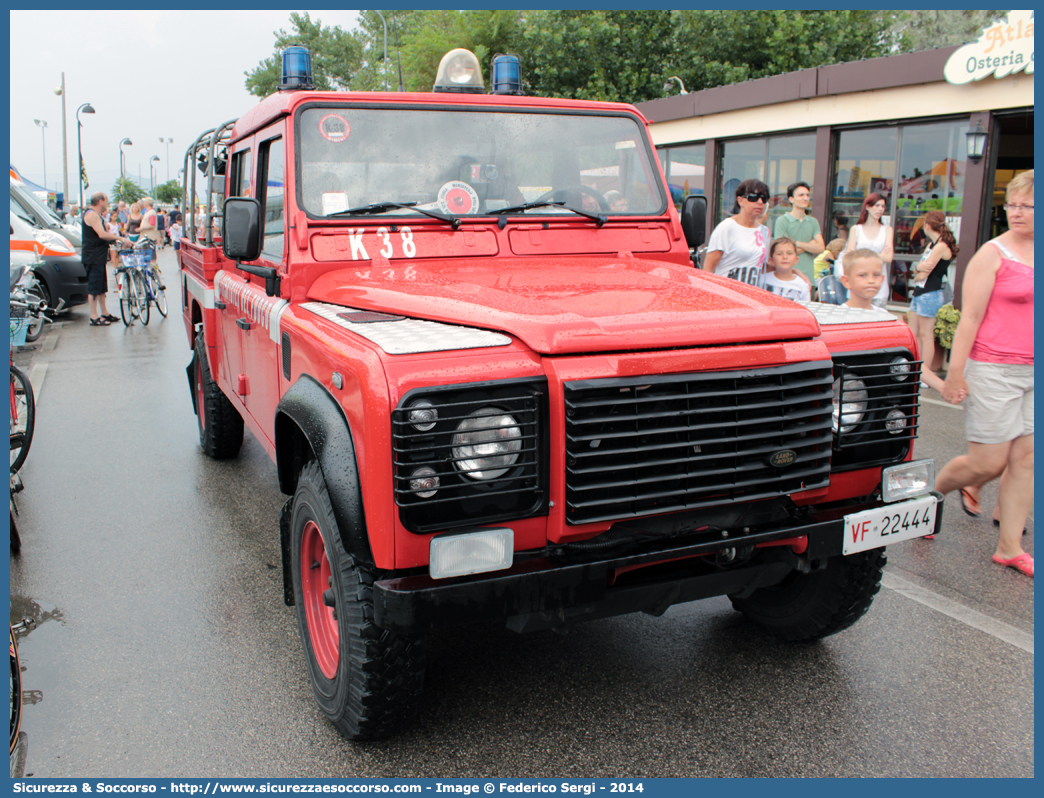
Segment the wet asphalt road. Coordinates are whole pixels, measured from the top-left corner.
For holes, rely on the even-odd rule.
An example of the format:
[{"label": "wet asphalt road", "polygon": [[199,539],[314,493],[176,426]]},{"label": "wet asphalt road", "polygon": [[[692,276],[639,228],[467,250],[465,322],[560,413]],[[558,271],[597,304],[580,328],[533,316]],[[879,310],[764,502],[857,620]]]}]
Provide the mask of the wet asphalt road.
[{"label": "wet asphalt road", "polygon": [[[1033,776],[1033,581],[989,563],[996,537],[988,521],[972,521],[948,498],[945,534],[934,541],[909,541],[890,548],[885,585],[867,616],[852,628],[815,645],[782,645],[746,623],[725,598],[677,606],[658,618],[638,614],[581,625],[564,637],[548,632],[521,637],[497,625],[451,630],[432,636],[423,702],[417,723],[392,740],[361,745],[346,742],[321,718],[312,697],[292,609],[283,606],[277,519],[282,502],[273,465],[249,433],[237,460],[212,462],[199,451],[185,370],[190,357],[176,287],[169,318],[131,327],[88,328],[86,308],[76,308],[19,360],[40,384],[37,428],[18,501],[24,552],[11,563],[11,619],[33,616],[39,623],[21,641],[29,772],[38,777],[325,777],[492,777]],[[964,450],[962,411],[926,402],[918,455],[934,457],[938,467]],[[176,286],[173,253],[161,254],[169,284]],[[991,485],[983,502],[988,514],[996,497]],[[1025,547],[1033,552],[1032,522]]]}]

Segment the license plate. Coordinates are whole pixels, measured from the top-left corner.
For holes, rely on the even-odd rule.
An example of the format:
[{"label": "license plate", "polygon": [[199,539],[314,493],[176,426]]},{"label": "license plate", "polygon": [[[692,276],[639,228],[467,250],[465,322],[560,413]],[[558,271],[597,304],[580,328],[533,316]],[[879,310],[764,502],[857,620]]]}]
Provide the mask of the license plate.
[{"label": "license plate", "polygon": [[929,495],[915,499],[896,503],[846,516],[844,520],[844,531],[843,554],[848,555],[931,534],[935,531],[937,504],[936,497]]}]

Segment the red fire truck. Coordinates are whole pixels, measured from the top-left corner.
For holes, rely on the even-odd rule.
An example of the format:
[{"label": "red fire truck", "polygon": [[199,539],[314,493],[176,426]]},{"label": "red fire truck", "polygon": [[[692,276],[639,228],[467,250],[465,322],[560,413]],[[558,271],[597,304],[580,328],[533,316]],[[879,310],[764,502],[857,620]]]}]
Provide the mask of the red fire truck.
[{"label": "red fire truck", "polygon": [[886,544],[937,532],[942,517],[931,460],[914,460],[920,365],[909,328],[886,314],[789,300],[694,268],[691,253],[702,241],[705,208],[695,196],[675,211],[642,115],[630,105],[521,96],[517,81],[496,79],[486,94],[477,61],[465,51],[450,53],[430,94],[311,91],[306,52],[290,47],[284,66],[284,87],[240,118],[203,133],[186,154],[185,197],[207,196],[201,217],[185,204],[186,234],[179,253],[184,317],[193,356],[187,371],[203,450],[214,459],[236,456],[246,427],[272,457],[287,501],[279,519],[285,603],[295,607],[313,690],[323,712],[346,738],[385,736],[414,711],[423,680],[426,636],[440,627],[498,619],[520,633],[637,611],[659,615],[677,603],[725,594],[751,622],[786,640],[812,640],[847,628],[867,611],[880,585]]}]

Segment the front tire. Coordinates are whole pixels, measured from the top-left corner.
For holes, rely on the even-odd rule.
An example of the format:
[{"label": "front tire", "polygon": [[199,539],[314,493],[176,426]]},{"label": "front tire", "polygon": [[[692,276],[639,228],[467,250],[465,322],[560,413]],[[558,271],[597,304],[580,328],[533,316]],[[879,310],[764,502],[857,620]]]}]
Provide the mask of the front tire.
[{"label": "front tire", "polygon": [[196,338],[194,349],[194,388],[200,445],[207,455],[215,459],[227,459],[235,456],[242,446],[244,427],[242,417],[212,378],[207,358],[204,338],[201,332]]},{"label": "front tire", "polygon": [[11,362],[10,369],[10,381],[11,385],[10,400],[10,473],[17,473],[25,461],[32,442],[35,428],[35,397],[31,383],[23,371]]},{"label": "front tire", "polygon": [[166,318],[168,313],[168,305],[165,290],[167,289],[157,287],[155,293],[154,299],[157,310],[159,311],[162,317]]},{"label": "front tire", "polygon": [[137,314],[143,325],[147,327],[150,317],[150,302],[146,285],[144,279],[139,272],[135,272],[133,276],[137,298]]},{"label": "front tire", "polygon": [[130,272],[124,272],[122,282],[122,287],[120,301],[121,318],[126,326],[130,326],[133,322],[137,304],[136,296],[134,292],[133,280]]},{"label": "front tire", "polygon": [[315,697],[323,713],[343,736],[351,740],[377,739],[389,735],[415,713],[423,684],[424,668],[423,638],[385,631],[375,625],[372,589],[376,571],[347,553],[343,547],[327,489],[319,465],[314,460],[303,468],[291,508],[291,567],[298,624]]},{"label": "front tire", "polygon": [[830,557],[823,569],[806,574],[795,571],[777,585],[759,589],[747,598],[730,597],[733,607],[770,634],[788,641],[812,641],[831,635],[850,627],[867,612],[880,588],[882,573],[888,558],[883,548],[845,556]]}]

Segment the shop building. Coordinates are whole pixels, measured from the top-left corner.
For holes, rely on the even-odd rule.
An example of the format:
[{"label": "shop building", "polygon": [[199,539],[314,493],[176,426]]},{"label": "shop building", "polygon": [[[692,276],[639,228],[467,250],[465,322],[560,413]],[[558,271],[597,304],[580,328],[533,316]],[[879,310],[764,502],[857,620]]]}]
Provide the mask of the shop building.
[{"label": "shop building", "polygon": [[745,179],[758,177],[771,188],[768,228],[787,210],[786,187],[800,180],[812,187],[811,213],[820,223],[825,241],[846,235],[857,220],[864,198],[873,191],[884,195],[888,204],[886,223],[893,226],[895,254],[891,274],[891,302],[902,307],[908,300],[907,274],[924,249],[923,218],[929,210],[943,210],[961,250],[950,271],[958,300],[965,265],[981,244],[1007,228],[1003,207],[1006,184],[1019,172],[1033,168],[1033,12],[1012,12],[1005,22],[986,30],[977,43],[822,67],[640,103],[637,107],[650,119],[652,136],[675,202],[679,205],[686,195],[704,193],[708,198],[708,231],[731,213],[736,186]]}]

